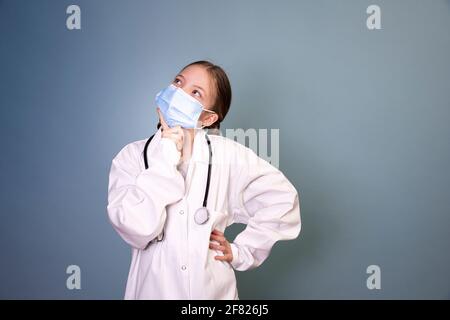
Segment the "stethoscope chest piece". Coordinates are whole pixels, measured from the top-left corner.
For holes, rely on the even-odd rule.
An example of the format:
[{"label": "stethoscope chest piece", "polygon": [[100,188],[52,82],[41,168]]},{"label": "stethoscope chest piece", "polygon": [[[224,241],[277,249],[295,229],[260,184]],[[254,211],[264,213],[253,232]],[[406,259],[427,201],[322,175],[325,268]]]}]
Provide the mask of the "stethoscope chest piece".
[{"label": "stethoscope chest piece", "polygon": [[199,207],[195,213],[194,218],[195,222],[200,225],[205,223],[208,221],[209,217],[209,212],[207,208],[205,207]]}]

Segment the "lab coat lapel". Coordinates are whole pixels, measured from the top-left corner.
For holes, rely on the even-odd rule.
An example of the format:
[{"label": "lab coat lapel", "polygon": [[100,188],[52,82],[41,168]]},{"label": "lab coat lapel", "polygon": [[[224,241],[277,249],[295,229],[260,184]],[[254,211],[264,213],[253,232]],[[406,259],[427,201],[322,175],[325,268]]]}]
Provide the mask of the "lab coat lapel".
[{"label": "lab coat lapel", "polygon": [[186,177],[186,191],[189,202],[196,206],[194,210],[202,206],[205,189],[206,185],[207,177],[209,154],[208,155],[209,149],[205,137],[205,130],[198,130],[195,137],[193,147],[189,168]]}]

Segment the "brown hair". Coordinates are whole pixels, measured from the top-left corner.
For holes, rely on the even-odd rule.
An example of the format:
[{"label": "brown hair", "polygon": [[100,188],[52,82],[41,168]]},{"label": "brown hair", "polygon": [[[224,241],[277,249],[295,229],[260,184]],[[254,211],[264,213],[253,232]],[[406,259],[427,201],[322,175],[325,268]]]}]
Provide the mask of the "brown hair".
[{"label": "brown hair", "polygon": [[[193,65],[200,65],[206,68],[207,71],[214,83],[215,87],[216,97],[213,105],[211,110],[215,112],[218,116],[218,120],[210,126],[204,128],[206,129],[220,129],[220,124],[224,119],[229,110],[231,103],[232,95],[231,86],[227,75],[223,69],[220,66],[216,65],[209,61],[204,60],[200,60],[191,63],[182,68],[180,72]],[[158,123],[158,130],[160,126],[160,123]]]}]

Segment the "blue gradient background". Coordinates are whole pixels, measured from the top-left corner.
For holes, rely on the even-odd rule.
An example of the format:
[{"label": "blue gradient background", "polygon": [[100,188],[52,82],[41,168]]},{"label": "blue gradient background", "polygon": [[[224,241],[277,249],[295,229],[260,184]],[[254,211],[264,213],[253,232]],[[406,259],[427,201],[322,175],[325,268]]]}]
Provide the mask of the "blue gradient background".
[{"label": "blue gradient background", "polygon": [[[112,229],[106,215],[108,173],[112,158],[125,144],[152,135],[157,123],[152,97],[186,64],[197,59],[211,59],[227,71],[233,87],[233,103],[223,128],[280,128],[280,168],[300,192],[303,229],[298,240],[278,243],[267,260],[259,269],[237,274],[240,298],[340,299],[450,298],[450,170],[450,35],[450,1],[424,1],[296,1],[145,1],[141,0],[51,1],[0,0],[1,209],[0,234],[0,298],[122,299],[131,256],[129,248]],[[370,31],[366,28],[366,7],[377,3],[382,9],[382,30]],[[82,290],[66,290],[66,267],[71,264],[82,267]],[[81,7],[82,30],[66,30],[66,7],[73,3]],[[366,268],[373,263],[382,267],[381,290],[366,289]],[[228,234],[231,238],[243,227],[234,225]]]}]

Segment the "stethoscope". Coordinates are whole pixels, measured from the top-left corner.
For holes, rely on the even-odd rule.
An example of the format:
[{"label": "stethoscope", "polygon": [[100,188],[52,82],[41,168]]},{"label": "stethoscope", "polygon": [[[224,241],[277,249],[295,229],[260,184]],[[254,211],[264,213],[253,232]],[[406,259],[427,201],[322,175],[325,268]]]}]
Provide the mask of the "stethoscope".
[{"label": "stethoscope", "polygon": [[[206,139],[209,151],[209,157],[207,177],[206,187],[204,195],[203,203],[201,207],[197,209],[194,215],[194,221],[199,225],[205,224],[209,219],[210,216],[209,211],[207,208],[207,202],[209,190],[211,176],[212,158],[212,152],[211,143],[209,137],[205,132],[205,139]],[[143,154],[144,158],[145,169],[149,169],[148,168],[147,150],[150,143],[154,136],[154,133],[147,141],[145,145]],[[164,237],[164,229],[162,233],[159,237],[158,235],[157,241],[161,241]]]}]

